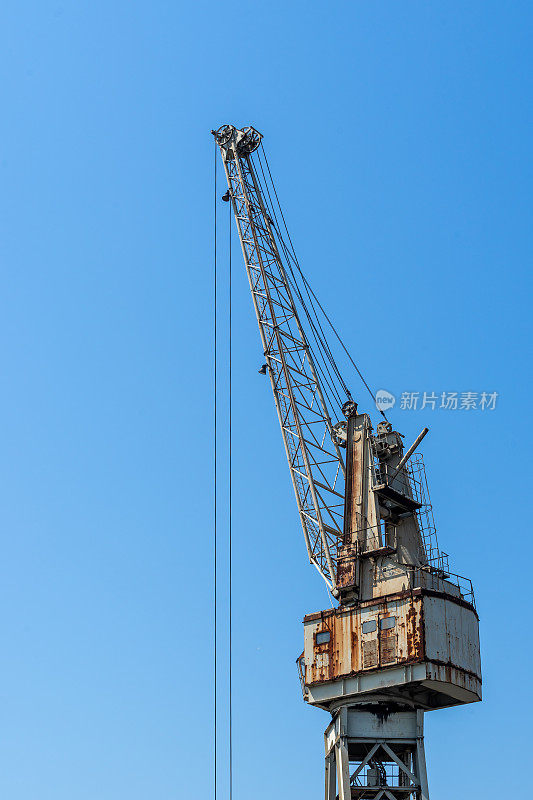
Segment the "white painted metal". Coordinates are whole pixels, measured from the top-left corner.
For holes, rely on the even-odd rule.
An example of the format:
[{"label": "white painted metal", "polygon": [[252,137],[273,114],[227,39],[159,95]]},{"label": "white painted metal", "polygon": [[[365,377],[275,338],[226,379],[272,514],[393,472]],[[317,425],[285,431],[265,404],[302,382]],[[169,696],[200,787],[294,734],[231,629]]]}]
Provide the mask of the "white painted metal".
[{"label": "white painted metal", "polygon": [[[280,250],[284,244],[269,214],[251,157],[263,138],[252,128],[238,129],[229,125],[213,132],[222,156],[265,357],[309,557],[341,605],[304,618],[305,649],[297,662],[305,700],[331,712],[333,718],[325,734],[325,800],[406,800],[429,800],[423,737],[424,711],[482,699],[478,625],[471,583],[448,572],[447,556],[439,551],[421,456],[414,451],[428,430],[422,432],[405,454],[401,435],[387,422],[381,422],[374,433],[370,418],[351,401],[342,407],[348,422],[332,424],[309,343],[302,326]],[[346,466],[339,446],[346,446]]]},{"label": "white painted metal", "polygon": [[379,715],[360,707],[344,705],[336,711],[324,735],[326,772],[325,800],[336,800],[336,797],[353,799],[368,798],[375,800],[381,797],[408,800],[429,800],[429,793],[424,746],[424,712],[419,709],[397,710],[389,709],[388,715]]},{"label": "white painted metal", "polygon": [[309,559],[317,568],[331,590],[335,593],[337,546],[342,534],[344,495],[344,459],[337,441],[318,377],[311,348],[304,332],[276,240],[270,216],[267,212],[251,158],[261,139],[260,134],[250,139],[249,129],[240,130],[231,126],[224,126],[213,134],[220,148],[260,333],[265,359],[272,388]]}]

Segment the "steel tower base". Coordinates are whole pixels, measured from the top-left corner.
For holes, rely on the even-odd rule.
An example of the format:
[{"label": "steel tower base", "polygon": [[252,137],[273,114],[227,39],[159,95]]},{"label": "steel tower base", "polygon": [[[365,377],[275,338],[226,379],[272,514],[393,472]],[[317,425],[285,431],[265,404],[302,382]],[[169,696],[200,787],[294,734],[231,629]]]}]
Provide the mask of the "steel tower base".
[{"label": "steel tower base", "polygon": [[424,711],[400,705],[384,697],[373,696],[355,705],[342,705],[332,712],[334,717],[325,732],[325,800],[386,800],[429,800],[429,796],[424,747]]}]

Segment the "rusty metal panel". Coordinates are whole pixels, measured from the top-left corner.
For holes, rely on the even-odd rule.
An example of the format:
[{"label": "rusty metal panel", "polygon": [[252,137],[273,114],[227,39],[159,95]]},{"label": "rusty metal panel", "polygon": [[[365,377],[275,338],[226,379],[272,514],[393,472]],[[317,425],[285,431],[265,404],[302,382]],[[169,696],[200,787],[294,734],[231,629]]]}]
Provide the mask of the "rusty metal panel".
[{"label": "rusty metal panel", "polygon": [[364,670],[365,669],[378,666],[378,654],[377,639],[371,639],[373,640],[363,641],[363,662],[362,666]]},{"label": "rusty metal panel", "polygon": [[397,634],[393,631],[381,631],[380,636],[380,660],[382,665],[388,665],[396,662],[397,658]]},{"label": "rusty metal panel", "polygon": [[334,609],[307,616],[304,621],[305,650],[303,659],[300,663],[303,684],[310,702],[320,704],[338,696],[357,695],[376,688],[412,687],[414,691],[425,691],[428,707],[444,707],[458,703],[472,702],[481,698],[481,669],[479,653],[478,618],[474,608],[462,599],[428,590],[415,590],[361,603],[355,606]]},{"label": "rusty metal panel", "polygon": [[[409,663],[424,660],[423,644],[424,640],[422,605],[422,597],[410,594],[400,598],[369,601],[356,607],[340,608],[307,617],[305,621],[305,683],[310,684],[322,681],[329,681],[365,670],[393,664]],[[317,635],[325,631],[330,631],[330,642],[317,644]],[[382,630],[386,618],[394,618],[393,627]]]}]

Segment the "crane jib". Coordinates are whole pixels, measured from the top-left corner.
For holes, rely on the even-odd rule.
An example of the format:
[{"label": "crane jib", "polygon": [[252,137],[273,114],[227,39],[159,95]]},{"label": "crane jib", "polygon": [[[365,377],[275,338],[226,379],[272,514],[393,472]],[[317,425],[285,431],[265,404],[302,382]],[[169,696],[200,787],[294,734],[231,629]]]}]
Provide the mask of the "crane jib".
[{"label": "crane jib", "polygon": [[264,353],[269,375],[308,554],[310,561],[316,565],[329,586],[335,591],[339,542],[343,534],[344,494],[344,458],[333,427],[311,348],[302,325],[278,242],[279,234],[275,229],[254,166],[253,154],[261,144],[261,135],[252,128],[237,129],[232,126],[223,126],[213,134],[221,153]]}]

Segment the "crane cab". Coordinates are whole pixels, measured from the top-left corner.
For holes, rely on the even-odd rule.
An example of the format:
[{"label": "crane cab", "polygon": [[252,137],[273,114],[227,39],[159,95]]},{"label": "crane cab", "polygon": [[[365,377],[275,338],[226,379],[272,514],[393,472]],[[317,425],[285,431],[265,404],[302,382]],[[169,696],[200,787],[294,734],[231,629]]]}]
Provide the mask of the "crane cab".
[{"label": "crane cab", "polygon": [[328,709],[339,701],[358,700],[378,691],[400,700],[408,700],[427,710],[474,702],[481,700],[481,671],[479,641],[479,624],[473,596],[459,586],[452,575],[444,579],[420,569],[409,576],[414,587],[393,594],[308,615],[304,619],[304,651],[298,662],[304,698],[309,704]]}]

